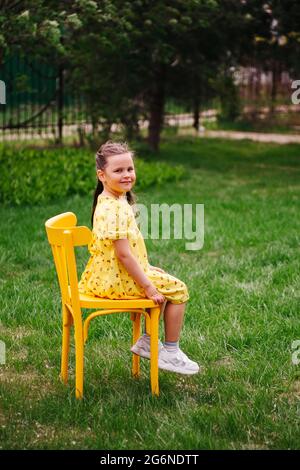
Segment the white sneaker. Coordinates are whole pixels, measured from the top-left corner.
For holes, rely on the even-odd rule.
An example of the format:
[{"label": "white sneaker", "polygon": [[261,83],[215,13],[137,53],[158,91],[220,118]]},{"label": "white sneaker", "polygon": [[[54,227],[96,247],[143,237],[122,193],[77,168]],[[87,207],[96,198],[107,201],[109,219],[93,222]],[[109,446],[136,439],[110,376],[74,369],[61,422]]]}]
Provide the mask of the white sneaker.
[{"label": "white sneaker", "polygon": [[195,362],[191,360],[187,357],[185,353],[179,349],[175,352],[167,351],[164,347],[160,350],[159,355],[158,364],[159,368],[165,370],[187,375],[192,375],[198,373],[200,369],[199,365]]},{"label": "white sneaker", "polygon": [[[145,358],[150,359],[150,337],[141,336],[135,344],[131,347],[131,351],[135,354]],[[158,346],[159,353],[163,346],[160,340]]]}]

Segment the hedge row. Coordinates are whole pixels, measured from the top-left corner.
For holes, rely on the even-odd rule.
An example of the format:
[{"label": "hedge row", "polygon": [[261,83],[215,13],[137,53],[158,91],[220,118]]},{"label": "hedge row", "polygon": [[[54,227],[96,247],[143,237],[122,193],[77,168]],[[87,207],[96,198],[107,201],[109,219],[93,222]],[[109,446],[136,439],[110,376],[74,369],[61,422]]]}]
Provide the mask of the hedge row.
[{"label": "hedge row", "polygon": [[[47,149],[39,150],[26,148],[17,150],[12,147],[0,147],[0,203],[5,204],[38,204],[73,194],[92,194],[96,184],[96,178],[94,156],[89,150],[72,148],[54,149]],[[184,177],[185,171],[183,165],[171,166],[162,162],[146,162],[137,156],[135,163],[137,178],[135,189],[144,189],[156,185],[162,185],[169,181],[175,182]]]}]

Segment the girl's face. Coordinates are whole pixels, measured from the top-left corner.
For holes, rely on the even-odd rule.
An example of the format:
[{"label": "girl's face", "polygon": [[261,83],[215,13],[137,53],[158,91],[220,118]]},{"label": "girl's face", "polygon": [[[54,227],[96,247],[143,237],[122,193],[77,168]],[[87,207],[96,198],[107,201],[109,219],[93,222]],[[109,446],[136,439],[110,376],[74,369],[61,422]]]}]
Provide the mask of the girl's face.
[{"label": "girl's face", "polygon": [[103,184],[105,191],[116,196],[120,196],[131,190],[135,183],[136,179],[135,171],[131,153],[127,152],[122,154],[109,156],[107,159],[107,163],[104,170],[97,170],[97,174],[99,179]]}]

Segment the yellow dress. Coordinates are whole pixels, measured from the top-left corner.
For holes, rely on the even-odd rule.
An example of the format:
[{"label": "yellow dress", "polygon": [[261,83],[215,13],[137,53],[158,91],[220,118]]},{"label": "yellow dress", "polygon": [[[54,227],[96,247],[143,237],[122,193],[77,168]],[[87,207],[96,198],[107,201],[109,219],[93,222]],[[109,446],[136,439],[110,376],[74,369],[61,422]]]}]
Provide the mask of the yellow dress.
[{"label": "yellow dress", "polygon": [[99,194],[93,220],[92,239],[88,247],[91,255],[79,283],[79,292],[104,298],[115,299],[132,299],[146,297],[144,291],[129,274],[123,265],[116,256],[114,248],[113,240],[127,238],[132,252],[145,274],[161,294],[172,303],[177,304],[185,302],[190,298],[185,283],[170,274],[150,268],[146,248],[143,237],[137,225],[134,213],[126,198],[116,199],[112,197]]}]

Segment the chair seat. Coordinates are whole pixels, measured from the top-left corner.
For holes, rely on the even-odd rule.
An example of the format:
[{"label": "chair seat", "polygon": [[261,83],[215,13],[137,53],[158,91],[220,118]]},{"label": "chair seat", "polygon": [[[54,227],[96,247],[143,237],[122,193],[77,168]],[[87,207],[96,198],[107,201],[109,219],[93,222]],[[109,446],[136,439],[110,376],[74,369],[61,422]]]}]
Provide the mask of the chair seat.
[{"label": "chair seat", "polygon": [[[102,298],[85,294],[79,293],[80,303],[81,308],[104,308],[102,309],[111,308],[122,308],[126,309],[135,308],[152,308],[156,306],[155,302],[151,300],[146,298],[134,299],[114,299]],[[71,295],[71,291],[70,286],[68,288],[70,297]]]}]

